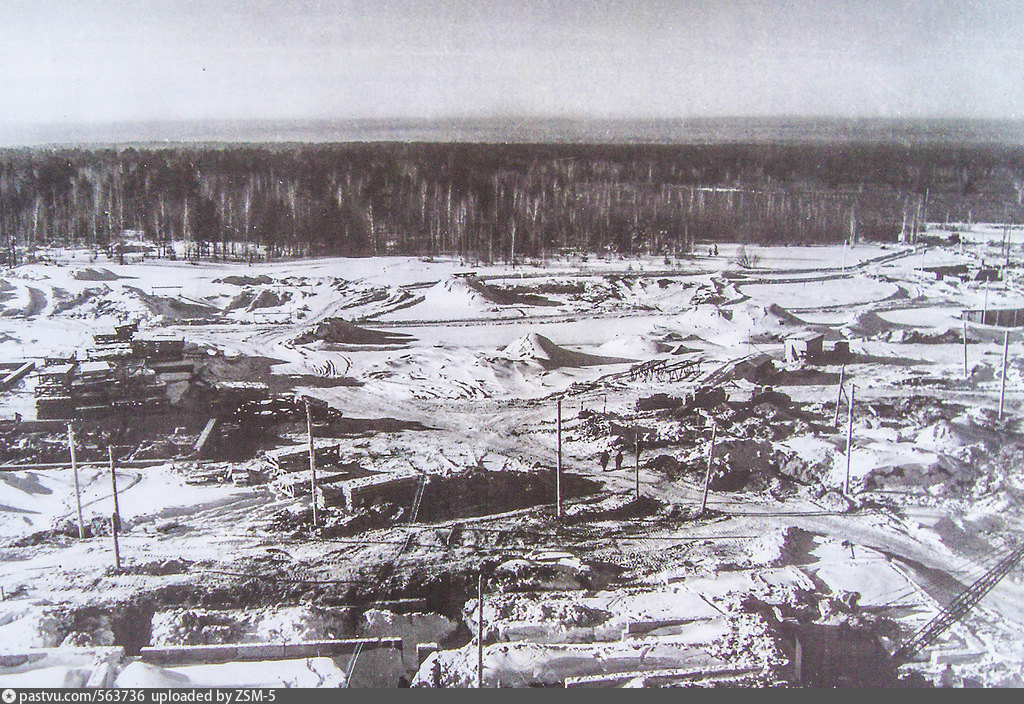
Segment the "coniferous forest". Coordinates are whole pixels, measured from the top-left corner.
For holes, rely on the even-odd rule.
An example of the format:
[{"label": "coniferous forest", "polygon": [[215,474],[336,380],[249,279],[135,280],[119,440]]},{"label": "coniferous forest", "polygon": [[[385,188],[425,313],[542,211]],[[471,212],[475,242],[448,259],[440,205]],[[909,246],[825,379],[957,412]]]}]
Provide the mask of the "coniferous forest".
[{"label": "coniferous forest", "polygon": [[915,236],[927,221],[1021,222],[1024,187],[1024,147],[864,144],[719,144],[678,146],[606,145],[539,145],[354,143],[350,144],[98,149],[23,149],[0,151],[0,239],[7,262],[50,244],[89,246],[109,252],[129,241],[145,240],[167,257],[181,241],[189,258],[246,260],[315,255],[454,254],[484,261],[507,261],[565,251],[632,254],[682,254],[699,241],[811,244],[859,240],[894,241]]}]

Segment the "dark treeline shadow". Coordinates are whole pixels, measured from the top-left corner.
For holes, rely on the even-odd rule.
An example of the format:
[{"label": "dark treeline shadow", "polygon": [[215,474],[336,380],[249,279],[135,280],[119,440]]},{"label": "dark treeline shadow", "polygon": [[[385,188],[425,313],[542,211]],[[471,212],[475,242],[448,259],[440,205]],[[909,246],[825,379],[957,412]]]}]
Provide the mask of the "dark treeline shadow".
[{"label": "dark treeline shadow", "polygon": [[595,144],[444,144],[379,142],[342,144],[13,149],[0,152],[0,246],[8,263],[49,244],[89,246],[113,256],[129,243],[148,242],[158,256],[171,256],[178,241],[189,259],[260,260],[302,256],[455,255],[478,261],[512,261],[569,251],[582,253],[684,255],[698,242],[735,241],[769,244],[816,244],[863,240],[891,241],[919,234],[925,221],[1020,221],[1024,188],[1024,147],[945,143],[740,143],[673,145]]}]

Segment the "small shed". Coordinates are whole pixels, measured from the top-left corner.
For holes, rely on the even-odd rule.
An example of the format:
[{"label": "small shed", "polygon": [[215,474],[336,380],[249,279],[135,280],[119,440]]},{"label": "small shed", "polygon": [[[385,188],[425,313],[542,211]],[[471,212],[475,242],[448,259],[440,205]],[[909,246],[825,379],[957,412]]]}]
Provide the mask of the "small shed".
[{"label": "small shed", "polygon": [[114,331],[119,342],[129,342],[132,340],[138,329],[138,322],[133,323],[118,325],[114,327]]},{"label": "small shed", "polygon": [[935,276],[935,278],[941,280],[947,277],[953,277],[960,278],[968,276],[970,267],[966,264],[957,264],[955,265],[946,265],[927,267],[923,267],[922,270]]},{"label": "small shed", "polygon": [[113,372],[114,368],[108,361],[90,361],[82,363],[78,367],[78,376],[82,378],[103,378],[108,376]]},{"label": "small shed", "polygon": [[795,362],[812,363],[819,359],[823,356],[823,349],[824,335],[813,331],[805,331],[785,337],[785,358],[787,362]]}]

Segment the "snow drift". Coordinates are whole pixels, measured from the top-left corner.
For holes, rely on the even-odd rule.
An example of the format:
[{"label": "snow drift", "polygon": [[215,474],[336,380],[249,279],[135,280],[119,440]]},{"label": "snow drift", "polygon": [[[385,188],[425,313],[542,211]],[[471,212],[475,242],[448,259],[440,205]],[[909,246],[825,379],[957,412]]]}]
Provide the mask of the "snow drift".
[{"label": "snow drift", "polygon": [[547,370],[562,367],[579,367],[612,364],[626,363],[634,360],[595,355],[573,351],[557,345],[548,338],[536,333],[530,333],[514,341],[502,350],[502,354],[507,358],[515,361],[536,364]]}]

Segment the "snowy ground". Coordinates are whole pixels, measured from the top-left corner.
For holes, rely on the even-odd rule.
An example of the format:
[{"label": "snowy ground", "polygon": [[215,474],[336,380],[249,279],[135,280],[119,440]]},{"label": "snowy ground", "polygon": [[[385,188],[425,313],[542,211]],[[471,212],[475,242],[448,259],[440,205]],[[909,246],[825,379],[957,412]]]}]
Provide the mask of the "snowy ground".
[{"label": "snowy ground", "polygon": [[[748,247],[757,267],[740,270],[732,247],[686,259],[551,261],[513,268],[414,258],[324,259],[250,266],[153,261],[118,264],[80,252],[53,252],[60,265],[26,265],[0,274],[0,353],[9,361],[71,353],[106,326],[138,320],[141,336],[180,335],[214,369],[267,358],[271,386],[324,399],[350,423],[338,440],[343,459],[378,472],[414,470],[441,479],[476,470],[550,475],[556,458],[556,398],[562,397],[565,470],[600,482],[600,493],[567,502],[571,522],[558,526],[551,504],[483,506],[445,518],[438,496],[428,495],[423,521],[408,526],[408,508],[391,526],[375,523],[314,537],[308,530],[309,489],[291,495],[278,480],[251,485],[185,483],[199,465],[185,453],[152,466],[118,468],[125,571],[114,573],[110,537],[53,532],[76,517],[74,480],[68,468],[0,472],[0,533],[6,537],[0,586],[0,650],[65,647],[69,655],[0,673],[0,685],[73,681],[84,666],[68,646],[223,643],[391,635],[442,646],[417,673],[415,658],[281,661],[260,667],[130,665],[116,683],[321,684],[363,681],[463,685],[475,682],[476,572],[492,573],[484,610],[487,684],[560,684],[582,676],[618,685],[689,681],[693,669],[736,685],[792,681],[793,643],[779,623],[847,625],[875,633],[890,651],[977,576],[1018,527],[1020,479],[1007,469],[1024,454],[1016,416],[1024,391],[1020,332],[1012,334],[1006,395],[1010,421],[995,420],[1002,361],[1002,332],[971,325],[966,378],[958,312],[965,307],[1024,306],[1024,291],[1014,272],[996,285],[940,281],[919,268],[945,262],[993,261],[981,234],[977,244],[914,251],[897,247]],[[912,669],[934,677],[949,659],[962,675],[986,684],[1021,684],[1023,619],[1021,573],[1016,570]],[[761,353],[776,360],[772,389],[788,401],[717,407],[688,414],[652,399],[684,396],[695,382],[620,376],[641,361],[699,359],[708,385],[723,389],[737,405],[764,391],[728,362]],[[783,337],[809,328],[849,342],[853,356],[842,372],[857,401],[850,466],[851,496],[846,498],[845,400],[838,428],[832,425],[840,365],[804,369],[782,363]],[[84,520],[100,525],[112,510],[109,474],[103,466],[81,470]],[[427,599],[425,612],[372,623],[334,613],[354,605],[401,598]],[[34,419],[33,376],[0,397],[0,416]],[[709,514],[697,517],[712,417],[720,425]],[[280,428],[280,444],[303,443],[305,425]],[[647,438],[637,474],[632,439],[638,431]],[[653,508],[630,504],[636,483]],[[609,472],[597,459],[610,450]],[[390,564],[393,577],[375,579]]]}]

